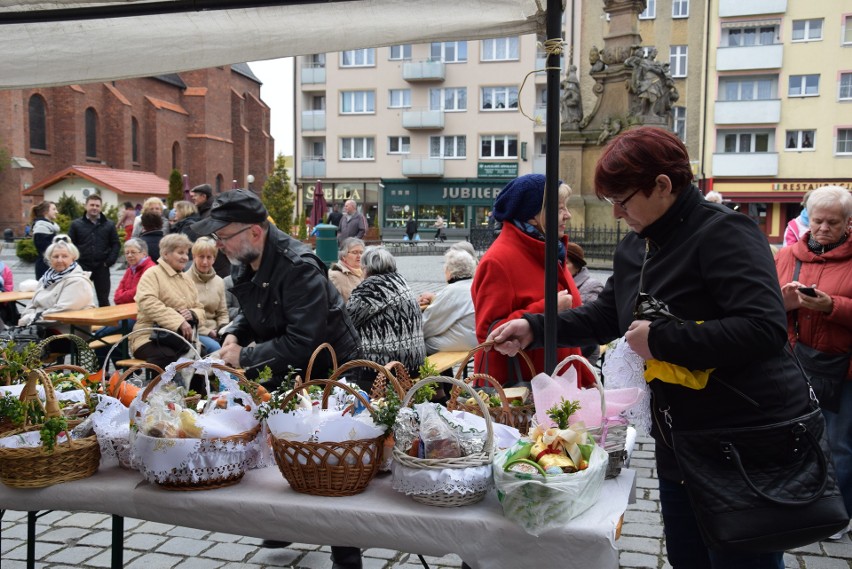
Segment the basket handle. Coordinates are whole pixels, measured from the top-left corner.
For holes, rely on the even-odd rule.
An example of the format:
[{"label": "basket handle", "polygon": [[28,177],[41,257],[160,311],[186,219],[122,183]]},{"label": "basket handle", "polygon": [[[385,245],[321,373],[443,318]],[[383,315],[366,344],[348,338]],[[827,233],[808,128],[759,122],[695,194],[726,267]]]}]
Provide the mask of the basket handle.
[{"label": "basket handle", "polygon": [[338,363],[335,351],[333,347],[330,343],[325,342],[321,344],[315,349],[310,358],[306,369],[304,381],[311,381],[311,375],[315,361],[319,355],[324,350],[328,350],[331,356],[333,369],[337,371]]},{"label": "basket handle", "polygon": [[297,396],[299,390],[315,385],[324,385],[323,400],[323,408],[327,408],[328,400],[331,391],[334,387],[338,387],[353,395],[374,415],[375,412],[370,403],[366,398],[350,386],[331,379],[316,379],[299,384],[296,389],[292,390],[281,400],[279,408],[283,409],[293,398]]},{"label": "basket handle", "polygon": [[[501,413],[507,425],[514,426],[514,420],[511,412],[511,408],[502,385],[494,378],[487,374],[476,373],[471,375],[466,379],[466,383],[471,384],[475,381],[482,380],[494,387],[496,393],[500,401]],[[450,398],[447,403],[447,408],[452,411],[457,410],[458,406],[457,400],[461,394],[461,390],[455,386],[451,389]]]},{"label": "basket handle", "polygon": [[149,333],[155,331],[165,331],[178,337],[189,346],[197,359],[201,358],[200,353],[192,343],[188,341],[181,335],[171,330],[158,327],[147,327],[145,328],[135,329],[123,336],[111,346],[104,360],[104,365],[103,370],[105,375],[106,368],[111,358],[113,351],[123,342],[127,340],[132,336],[136,334],[145,332]]},{"label": "basket handle", "polygon": [[74,344],[77,354],[77,361],[87,365],[81,367],[86,367],[85,374],[93,373],[98,370],[98,361],[95,353],[82,338],[73,334],[59,334],[50,336],[40,341],[37,346],[38,353],[42,353],[47,347],[51,343],[57,340],[67,340]]},{"label": "basket handle", "polygon": [[142,362],[129,367],[119,374],[116,384],[110,389],[111,378],[107,379],[105,372],[101,377],[102,387],[102,393],[121,400],[121,393],[123,385],[131,375],[140,370],[147,369],[155,372],[155,376],[159,376],[165,370],[154,364],[146,362]]},{"label": "basket handle", "polygon": [[557,364],[554,369],[553,376],[557,376],[563,368],[572,362],[577,361],[584,365],[592,374],[592,376],[596,378],[594,385],[598,390],[600,394],[602,426],[606,418],[606,402],[603,388],[593,367],[586,358],[580,355],[570,355]]},{"label": "basket handle", "polygon": [[[484,342],[470,350],[464,360],[460,365],[454,377],[457,379],[461,380],[464,372],[468,364],[475,355],[476,353],[492,348],[495,344],[494,340],[488,342]],[[527,354],[523,350],[519,350],[517,354],[523,359],[531,372],[531,377],[535,377],[536,373],[535,366]]]},{"label": "basket handle", "polygon": [[[50,418],[63,416],[59,406],[54,387],[47,373],[42,369],[33,369],[28,374],[27,387],[31,387],[37,398],[37,393],[35,390],[36,382],[40,380],[44,389],[45,395],[45,418]],[[74,444],[70,432],[66,434],[66,441],[69,448],[73,448]]]},{"label": "basket handle", "polygon": [[[60,364],[43,368],[43,371],[48,374],[52,372],[69,371],[83,374],[84,378],[88,377],[90,372],[82,367],[71,364]],[[70,376],[62,381],[68,381],[76,385],[83,391],[88,405],[92,408],[92,400],[91,391],[86,385],[85,381],[80,381]]]},{"label": "basket handle", "polygon": [[[215,363],[211,363],[211,367],[217,370],[237,376],[238,382],[241,383],[249,383],[243,372],[225,365],[213,362]],[[140,399],[147,402],[147,398],[155,386],[159,383],[165,372],[163,372],[152,379],[142,392]],[[187,360],[176,364],[174,368],[175,372],[180,371],[189,367],[193,367],[199,362],[191,360]]]},{"label": "basket handle", "polygon": [[407,380],[409,388],[410,387],[411,381],[408,375],[408,371],[402,363],[398,361],[393,361],[385,364],[384,368],[391,374],[389,375],[384,372],[381,374],[391,378],[391,382],[400,400],[403,398],[406,392],[407,388],[404,382]]},{"label": "basket handle", "polygon": [[445,376],[432,376],[418,380],[406,394],[402,402],[402,406],[408,406],[416,393],[420,388],[430,383],[448,383],[463,389],[467,389],[471,394],[481,411],[486,424],[486,433],[485,447],[489,461],[493,460],[494,451],[493,444],[493,426],[491,417],[487,407],[479,396],[471,386],[457,379]]}]

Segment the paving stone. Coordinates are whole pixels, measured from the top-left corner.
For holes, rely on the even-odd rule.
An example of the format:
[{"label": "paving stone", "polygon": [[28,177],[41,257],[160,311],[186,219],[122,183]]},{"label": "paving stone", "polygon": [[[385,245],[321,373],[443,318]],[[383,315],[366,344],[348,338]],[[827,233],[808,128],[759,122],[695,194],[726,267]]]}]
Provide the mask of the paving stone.
[{"label": "paving stone", "polygon": [[67,563],[77,565],[82,565],[84,561],[96,556],[101,551],[97,547],[75,546],[73,547],[67,547],[57,551],[45,558],[45,561]]},{"label": "paving stone", "polygon": [[77,541],[77,545],[87,545],[105,547],[110,547],[112,543],[112,534],[108,531],[90,530],[88,533]]},{"label": "paving stone", "polygon": [[138,532],[124,538],[124,549],[133,549],[145,551],[152,551],[155,549],[162,543],[168,539],[168,537],[160,535]]},{"label": "paving stone", "polygon": [[25,523],[19,523],[7,529],[4,528],[2,536],[4,540],[8,538],[13,539],[27,540],[27,527]]},{"label": "paving stone", "polygon": [[11,510],[6,510],[3,516],[3,521],[6,522],[8,521],[11,522],[19,521],[26,522],[27,516],[27,512],[23,511]]},{"label": "paving stone", "polygon": [[[209,534],[205,539],[212,541],[227,543],[234,543],[242,540],[246,536],[241,536],[233,534],[224,533],[218,532],[214,532]],[[260,540],[253,538],[257,543],[258,547],[260,544]]]},{"label": "paving stone", "polygon": [[166,524],[159,523],[155,522],[145,521],[135,529],[138,531],[153,534],[167,535],[169,531],[173,530],[177,526]]},{"label": "paving stone", "polygon": [[[269,549],[271,548],[259,548],[248,561],[250,564],[265,565],[277,567],[292,566],[305,554],[304,551],[296,550],[289,548]],[[229,569],[233,566],[229,563],[228,567]]]},{"label": "paving stone", "polygon": [[622,536],[616,543],[617,548],[622,552],[634,552],[659,555],[662,550],[662,545],[659,540],[651,539],[644,537]]},{"label": "paving stone", "polygon": [[[10,560],[12,559],[3,558],[3,569],[26,569],[27,566],[26,561]],[[37,562],[36,567],[44,567],[44,564],[38,564]]]},{"label": "paving stone", "polygon": [[171,536],[196,539],[204,539],[210,532],[206,530],[177,526],[167,532]]},{"label": "paving stone", "polygon": [[849,569],[849,564],[846,560],[842,559],[827,557],[818,557],[806,555],[802,555],[802,559],[804,562],[804,567],[807,569]]},{"label": "paving stone", "polygon": [[37,532],[37,540],[42,541],[64,543],[69,543],[77,540],[83,537],[89,533],[89,530],[85,528],[75,527],[55,527],[57,528]]},{"label": "paving stone", "polygon": [[395,550],[387,549],[372,548],[363,551],[363,557],[375,557],[385,559],[393,559],[400,553]]},{"label": "paving stone", "polygon": [[206,558],[196,557],[188,557],[175,566],[175,569],[217,569],[226,564],[221,560],[217,560]]},{"label": "paving stone", "polygon": [[[62,547],[60,544],[52,543],[37,542],[35,548],[35,558],[37,562],[45,558]],[[22,545],[4,553],[3,557],[4,561],[4,569],[5,569],[5,559],[16,560],[26,560],[26,543],[22,544]]]},{"label": "paving stone", "polygon": [[624,514],[624,519],[625,523],[634,523],[655,524],[659,525],[662,524],[662,518],[660,512],[652,512],[628,509]]},{"label": "paving stone", "polygon": [[5,558],[5,553],[17,547],[26,543],[26,540],[16,539],[9,539],[4,532],[2,536],[2,543],[0,543],[0,555]]},{"label": "paving stone", "polygon": [[67,518],[72,515],[70,512],[56,510],[45,514],[37,519],[37,527],[43,527],[46,525],[52,525],[58,522]]},{"label": "paving stone", "polygon": [[660,538],[663,536],[663,530],[662,525],[657,526],[637,523],[624,523],[622,529],[622,536],[640,536]]},{"label": "paving stone", "polygon": [[105,521],[111,522],[112,516],[107,514],[84,512],[77,512],[63,520],[64,525],[89,528]]},{"label": "paving stone", "polygon": [[257,549],[253,547],[241,544],[227,543],[219,543],[214,545],[202,553],[203,557],[208,557],[230,561],[240,562],[243,561]]},{"label": "paving stone", "polygon": [[619,564],[621,568],[647,568],[656,569],[659,564],[659,560],[657,556],[630,552],[622,552],[619,557]]},{"label": "paving stone", "polygon": [[[102,550],[102,552],[98,555],[88,560],[86,565],[91,567],[100,568],[112,568],[112,554],[111,549]],[[129,563],[142,554],[138,552],[126,550],[123,551],[123,563],[125,567]]]},{"label": "paving stone", "polygon": [[652,500],[640,499],[637,497],[636,503],[628,505],[628,511],[631,510],[647,511],[650,512],[659,511],[659,503]]},{"label": "paving stone", "polygon": [[139,556],[128,564],[126,562],[123,569],[170,569],[180,562],[181,558],[169,555],[154,553],[148,553]]},{"label": "paving stone", "polygon": [[156,552],[184,556],[194,556],[198,555],[203,551],[211,547],[211,543],[198,539],[193,539],[182,537],[174,537],[169,539],[156,548]]},{"label": "paving stone", "polygon": [[[429,565],[437,564],[435,565],[461,566],[462,561],[461,557],[455,554],[449,554],[441,557],[429,556],[424,556],[424,558]],[[416,555],[412,554],[412,559],[417,559]]]},{"label": "paving stone", "polygon": [[658,489],[658,481],[655,479],[644,479],[636,478],[636,484],[637,488],[645,488]]},{"label": "paving stone", "polygon": [[827,555],[831,557],[837,557],[841,558],[852,559],[852,543],[849,542],[845,537],[845,544],[843,541],[835,542],[822,542],[822,548]]},{"label": "paving stone", "polygon": [[316,551],[318,552],[308,552],[299,562],[298,567],[306,569],[332,569],[332,562],[329,554]]}]

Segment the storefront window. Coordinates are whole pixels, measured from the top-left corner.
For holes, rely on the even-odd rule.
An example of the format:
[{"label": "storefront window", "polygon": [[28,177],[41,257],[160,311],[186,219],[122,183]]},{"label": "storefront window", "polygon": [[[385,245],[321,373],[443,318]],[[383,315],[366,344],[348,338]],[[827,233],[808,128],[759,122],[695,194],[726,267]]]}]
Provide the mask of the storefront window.
[{"label": "storefront window", "polygon": [[413,209],[410,205],[388,204],[390,205],[386,205],[385,216],[385,227],[397,228],[398,227],[404,227]]},{"label": "storefront window", "polygon": [[488,223],[488,218],[491,211],[491,207],[472,207],[472,213],[473,217],[471,223],[471,227],[487,227]]}]

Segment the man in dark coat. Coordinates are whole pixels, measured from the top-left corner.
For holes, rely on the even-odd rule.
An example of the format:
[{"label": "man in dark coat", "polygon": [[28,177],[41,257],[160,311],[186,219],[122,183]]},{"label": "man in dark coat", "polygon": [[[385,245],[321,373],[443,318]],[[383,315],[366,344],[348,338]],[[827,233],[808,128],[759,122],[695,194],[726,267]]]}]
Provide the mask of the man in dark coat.
[{"label": "man in dark coat", "polygon": [[337,234],[338,245],[341,246],[344,240],[349,237],[354,237],[363,239],[367,229],[367,221],[363,214],[359,213],[355,201],[350,199],[345,202],[344,207],[344,214],[340,221],[338,235]]},{"label": "man in dark coat", "polygon": [[73,221],[68,232],[69,237],[80,253],[78,260],[79,265],[85,270],[91,273],[90,277],[94,285],[99,306],[110,306],[109,297],[111,284],[110,279],[110,267],[116,263],[120,249],[120,243],[115,225],[101,213],[102,199],[99,194],[92,194],[86,198],[85,207],[86,213],[80,218]]},{"label": "man in dark coat", "polygon": [[[212,187],[208,184],[201,184],[190,189],[190,198],[195,205],[198,211],[198,215],[202,220],[210,217],[211,208],[213,201],[212,197],[213,193]],[[220,249],[213,264],[213,268],[217,275],[224,279],[231,274],[231,265],[224,253]]]},{"label": "man in dark coat", "polygon": [[328,215],[328,223],[336,226],[339,228],[340,224],[343,214],[339,210],[338,204],[334,204],[333,209]]},{"label": "man in dark coat", "polygon": [[[254,192],[238,189],[222,193],[213,203],[208,218],[194,224],[191,228],[200,235],[210,235],[231,262],[238,262],[232,291],[239,301],[242,312],[233,321],[225,334],[219,356],[226,364],[243,369],[252,377],[267,364],[274,375],[267,386],[270,390],[278,386],[291,366],[304,373],[313,351],[324,342],[331,344],[341,364],[360,357],[360,338],[351,322],[342,298],[328,279],[324,264],[303,244],[291,238],[268,222],[268,212]],[[359,548],[332,546],[333,568],[354,569],[362,567]],[[328,351],[323,351],[315,362],[314,369],[325,371],[333,366]],[[281,546],[281,542],[271,542],[269,546]]]}]

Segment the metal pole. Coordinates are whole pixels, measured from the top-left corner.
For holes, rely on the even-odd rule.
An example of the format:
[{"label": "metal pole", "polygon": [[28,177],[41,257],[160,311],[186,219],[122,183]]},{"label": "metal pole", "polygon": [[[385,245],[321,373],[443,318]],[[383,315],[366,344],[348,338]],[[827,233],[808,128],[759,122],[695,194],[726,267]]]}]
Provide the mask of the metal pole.
[{"label": "metal pole", "polygon": [[[545,219],[546,231],[545,266],[545,291],[544,366],[546,372],[550,372],[556,367],[557,289],[558,279],[557,275],[558,263],[557,257],[558,247],[558,182],[560,123],[559,111],[560,91],[560,55],[549,49],[547,59],[547,87],[546,136],[547,143],[546,164]],[[548,0],[546,19],[546,39],[561,39],[562,0]]]}]

